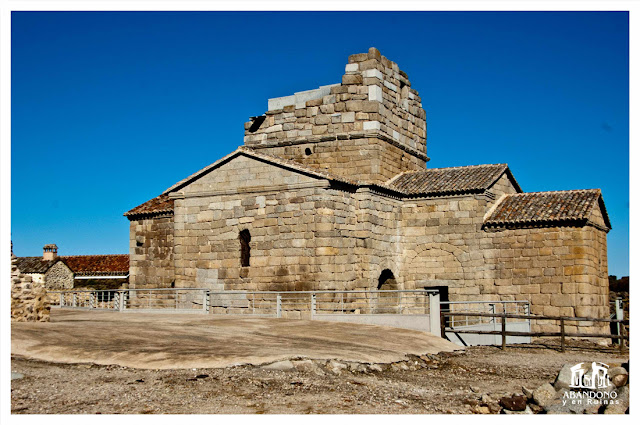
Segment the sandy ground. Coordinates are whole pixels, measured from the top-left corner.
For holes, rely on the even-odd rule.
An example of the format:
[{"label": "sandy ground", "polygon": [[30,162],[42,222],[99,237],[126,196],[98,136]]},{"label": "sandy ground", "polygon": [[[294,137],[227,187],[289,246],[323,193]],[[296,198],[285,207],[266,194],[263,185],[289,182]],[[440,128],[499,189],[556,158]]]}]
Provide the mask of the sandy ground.
[{"label": "sandy ground", "polygon": [[406,354],[431,354],[461,348],[439,337],[424,332],[379,326],[305,320],[240,317],[227,318],[211,315],[103,312],[53,309],[50,323],[12,322],[12,354],[39,360],[69,363],[91,363],[153,369],[182,368],[214,368],[245,364],[257,365],[294,357],[304,357],[314,359],[339,359],[347,361],[378,363],[394,362],[404,359]]},{"label": "sandy ground", "polygon": [[24,378],[11,382],[12,413],[23,414],[46,413],[103,413],[195,413],[260,414],[264,413],[379,414],[471,413],[471,406],[482,394],[489,393],[495,397],[521,391],[521,387],[535,388],[543,383],[552,381],[563,364],[587,361],[600,361],[613,365],[626,361],[627,357],[620,357],[615,350],[569,349],[564,353],[542,345],[511,346],[503,351],[495,347],[471,347],[464,351],[430,356],[427,362],[417,358],[399,363],[379,365],[380,371],[357,372],[344,369],[338,374],[326,372],[321,375],[311,371],[275,371],[253,366],[242,366],[219,369],[134,369],[118,366],[106,366],[86,364],[59,364],[16,358],[12,358],[12,370],[24,374]]}]

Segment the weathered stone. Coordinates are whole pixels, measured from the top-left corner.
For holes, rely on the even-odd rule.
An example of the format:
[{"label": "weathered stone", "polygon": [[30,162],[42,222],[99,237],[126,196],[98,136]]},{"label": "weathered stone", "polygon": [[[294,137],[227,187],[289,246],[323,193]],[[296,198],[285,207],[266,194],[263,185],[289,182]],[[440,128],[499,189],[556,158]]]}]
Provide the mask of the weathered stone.
[{"label": "weathered stone", "polygon": [[506,397],[502,397],[499,402],[504,408],[513,411],[524,411],[527,405],[527,397],[520,395],[513,395]]},{"label": "weathered stone", "polygon": [[488,407],[486,406],[475,406],[471,409],[473,413],[480,414],[489,414],[491,413]]},{"label": "weathered stone", "polygon": [[554,399],[556,395],[556,391],[552,385],[548,383],[546,383],[537,388],[533,393],[533,401],[538,405],[542,407],[546,407],[548,403]]},{"label": "weathered stone", "polygon": [[330,360],[327,364],[327,370],[328,370],[334,374],[339,375],[341,374],[343,370],[347,369],[347,365],[343,363],[339,362],[335,360]]},{"label": "weathered stone", "polygon": [[283,371],[288,371],[294,369],[295,367],[292,361],[288,360],[283,360],[285,361],[280,361],[276,362],[266,365],[262,366],[262,369],[268,370]]},{"label": "weathered stone", "polygon": [[629,386],[625,386],[617,389],[617,398],[613,399],[611,404],[606,405],[604,410],[604,414],[622,414],[626,413],[629,408],[630,404],[629,393]]},{"label": "weathered stone", "polygon": [[[558,374],[555,380],[553,385],[556,390],[566,389],[570,387],[571,384],[572,374],[571,368],[577,365],[573,364],[564,364]],[[588,368],[588,364],[584,362],[583,367],[584,371],[586,372]]]},{"label": "weathered stone", "polygon": [[621,387],[625,385],[628,381],[628,371],[622,367],[613,367],[608,370],[608,375],[612,383],[617,387]]}]

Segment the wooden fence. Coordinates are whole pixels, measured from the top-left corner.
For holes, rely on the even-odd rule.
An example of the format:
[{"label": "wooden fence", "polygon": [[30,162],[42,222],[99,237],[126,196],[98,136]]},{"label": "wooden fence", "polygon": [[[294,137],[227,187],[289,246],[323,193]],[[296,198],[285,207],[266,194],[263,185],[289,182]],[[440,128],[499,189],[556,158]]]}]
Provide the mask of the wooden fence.
[{"label": "wooden fence", "polygon": [[[446,338],[446,332],[465,334],[501,335],[502,341],[502,349],[506,348],[506,336],[513,336],[548,337],[560,337],[561,345],[560,351],[565,352],[565,337],[603,338],[617,340],[621,354],[625,347],[624,341],[630,339],[626,330],[625,320],[578,317],[548,316],[528,315],[497,313],[485,313],[455,312],[441,311],[440,319],[441,327],[441,334],[442,338]],[[445,317],[449,316],[467,316],[478,317],[501,318],[501,331],[471,330],[459,330],[446,326],[447,322]],[[560,322],[560,332],[519,332],[506,330],[506,319],[517,319],[544,320]],[[598,322],[619,323],[620,327],[620,334],[606,334],[565,332],[565,322],[581,322],[579,321],[592,322]]]}]

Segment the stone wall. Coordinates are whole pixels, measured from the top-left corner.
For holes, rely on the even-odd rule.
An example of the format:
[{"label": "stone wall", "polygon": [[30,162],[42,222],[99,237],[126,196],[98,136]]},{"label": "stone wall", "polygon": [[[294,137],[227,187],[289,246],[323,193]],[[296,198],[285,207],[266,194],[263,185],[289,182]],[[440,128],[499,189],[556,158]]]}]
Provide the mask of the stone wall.
[{"label": "stone wall", "polygon": [[[484,215],[494,201],[490,196],[477,195],[473,196],[421,200],[414,203],[404,202],[401,208],[401,248],[395,261],[400,269],[396,276],[401,285],[406,289],[434,286],[448,286],[450,301],[529,300],[532,314],[599,317],[606,318],[608,313],[608,300],[606,242],[606,232],[590,224],[580,227],[548,227],[489,230],[482,227]],[[544,329],[542,323],[534,325],[537,330]],[[552,322],[550,328],[558,329]]]},{"label": "stone wall", "polygon": [[[438,286],[448,286],[450,301],[529,300],[534,314],[606,317],[607,306],[606,232],[598,226],[598,212],[587,226],[502,229],[483,229],[484,216],[503,194],[517,192],[506,174],[485,193],[420,199],[400,199],[372,188],[332,184],[324,179],[298,173],[248,156],[239,156],[183,188],[175,201],[174,267],[177,287],[202,287],[218,291],[240,290],[279,291],[314,290],[354,290],[375,289],[382,270],[393,271],[398,289],[415,289]],[[137,258],[132,257],[132,279],[138,280],[142,262],[152,263],[158,256],[145,248],[135,246]],[[241,267],[239,232],[246,229],[251,233],[251,259],[249,267]],[[140,240],[141,222],[132,222],[133,243],[147,243]],[[167,244],[171,221],[167,221],[156,243]],[[150,270],[146,283],[151,286],[157,271]],[[147,229],[142,234],[151,239]]]},{"label": "stone wall", "polygon": [[[358,260],[353,252],[357,241],[349,235],[355,228],[354,200],[349,192],[330,188],[325,180],[302,175],[245,157],[240,157],[184,189],[184,199],[175,199],[175,253],[176,287],[204,287],[216,290],[297,290],[349,288],[357,277]],[[240,267],[240,230],[249,229],[251,236],[251,258],[249,267]],[[267,180],[281,190],[251,186]],[[226,189],[220,194],[198,195],[217,187]],[[288,185],[294,190],[283,190]]]},{"label": "stone wall", "polygon": [[[350,55],[341,84],[331,86],[327,95],[296,104],[294,99],[281,109],[267,111],[265,115],[245,124],[245,145],[257,149],[268,149],[288,159],[296,159],[308,165],[326,169],[340,176],[383,182],[402,171],[424,169],[427,160],[426,151],[426,115],[417,91],[411,88],[407,75],[399,69],[397,64],[382,56],[377,49],[371,48],[369,53]],[[279,106],[287,102],[269,102]]]},{"label": "stone wall", "polygon": [[130,273],[129,284],[131,288],[169,288],[175,283],[174,264],[174,218],[173,214],[165,214],[160,216],[148,217],[142,217],[130,220]]},{"label": "stone wall", "polygon": [[48,322],[50,318],[50,306],[47,300],[47,294],[43,283],[39,282],[33,282],[30,276],[22,274],[19,270],[16,264],[15,257],[12,252],[11,287],[11,321],[19,321]]},{"label": "stone wall", "polygon": [[58,261],[48,269],[44,276],[44,280],[47,290],[65,290],[74,288],[74,274],[63,261]]},{"label": "stone wall", "polygon": [[425,169],[425,161],[403,150],[397,146],[375,137],[369,138],[364,138],[322,141],[321,142],[293,144],[288,146],[276,146],[258,151],[275,155],[298,162],[306,166],[325,170],[337,176],[371,182],[383,183],[392,178],[402,171],[420,171]]}]

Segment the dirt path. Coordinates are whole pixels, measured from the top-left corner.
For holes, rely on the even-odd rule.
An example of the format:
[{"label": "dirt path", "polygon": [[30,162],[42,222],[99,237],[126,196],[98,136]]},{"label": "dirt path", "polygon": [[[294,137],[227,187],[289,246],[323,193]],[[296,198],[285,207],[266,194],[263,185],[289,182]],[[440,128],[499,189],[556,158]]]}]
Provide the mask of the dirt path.
[{"label": "dirt path", "polygon": [[12,381],[12,413],[331,413],[470,413],[469,405],[483,393],[508,393],[520,391],[522,385],[532,388],[553,380],[562,364],[586,361],[601,361],[611,365],[618,364],[627,359],[614,352],[586,349],[570,349],[565,353],[541,346],[507,347],[504,352],[494,347],[472,347],[463,352],[440,354],[415,365],[412,361],[381,366],[381,371],[356,372],[345,369],[338,375],[327,371],[322,375],[309,371],[276,371],[250,366],[221,369],[171,370],[134,369],[117,366],[58,364],[16,358],[12,359],[12,370],[24,374],[25,378]]},{"label": "dirt path", "polygon": [[441,338],[424,332],[380,326],[304,320],[245,317],[226,318],[212,315],[102,312],[58,310],[52,310],[51,323],[12,322],[11,354],[46,361],[69,363],[91,363],[153,369],[192,368],[216,368],[242,364],[258,365],[292,357],[305,357],[315,359],[341,359],[347,361],[381,363],[403,360],[406,354],[431,354],[461,348]]}]

